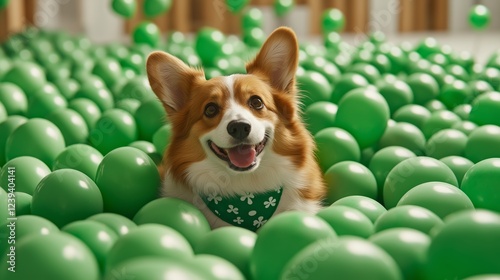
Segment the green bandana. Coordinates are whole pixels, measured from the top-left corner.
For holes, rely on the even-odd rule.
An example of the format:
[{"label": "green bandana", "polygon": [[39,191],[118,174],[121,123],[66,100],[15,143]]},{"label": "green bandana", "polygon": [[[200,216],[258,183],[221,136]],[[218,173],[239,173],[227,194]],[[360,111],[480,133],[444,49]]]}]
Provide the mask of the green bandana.
[{"label": "green bandana", "polygon": [[206,196],[201,194],[200,196],[210,210],[217,216],[224,221],[232,225],[245,228],[250,230],[255,231],[265,224],[274,213],[280,201],[283,189],[281,187],[275,190],[263,193],[247,193],[244,195],[238,195],[230,197],[222,197],[216,194]]}]

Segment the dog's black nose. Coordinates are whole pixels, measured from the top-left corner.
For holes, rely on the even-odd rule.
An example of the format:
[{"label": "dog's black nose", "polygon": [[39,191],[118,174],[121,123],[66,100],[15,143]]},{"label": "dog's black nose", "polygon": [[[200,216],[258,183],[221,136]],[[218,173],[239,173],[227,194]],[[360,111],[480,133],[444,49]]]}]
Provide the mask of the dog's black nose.
[{"label": "dog's black nose", "polygon": [[242,140],[248,136],[251,130],[251,126],[248,122],[240,120],[232,120],[227,126],[227,130],[229,134],[230,135],[234,138],[240,140]]}]

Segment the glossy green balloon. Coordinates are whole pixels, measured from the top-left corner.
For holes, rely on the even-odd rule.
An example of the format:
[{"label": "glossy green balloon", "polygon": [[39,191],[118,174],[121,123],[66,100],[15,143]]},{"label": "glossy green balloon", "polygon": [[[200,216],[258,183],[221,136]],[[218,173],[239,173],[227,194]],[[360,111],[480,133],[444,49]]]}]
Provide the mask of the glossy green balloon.
[{"label": "glossy green balloon", "polygon": [[381,77],[380,73],[377,68],[370,64],[361,62],[358,62],[358,63],[351,65],[347,70],[348,73],[356,73],[361,75],[367,79],[367,81],[371,84],[375,84],[379,79],[380,81]]},{"label": "glossy green balloon", "polygon": [[408,228],[420,231],[429,235],[434,228],[439,228],[443,223],[442,219],[433,212],[420,206],[412,205],[403,205],[388,210],[388,211],[380,216],[377,220],[374,225],[375,232],[381,232],[389,229],[398,228]]},{"label": "glossy green balloon", "polygon": [[490,67],[485,69],[475,77],[479,80],[483,80],[489,83],[494,90],[500,90],[500,69]]},{"label": "glossy green balloon", "polygon": [[462,120],[454,113],[450,111],[442,110],[444,111],[437,111],[432,113],[430,118],[423,124],[422,131],[426,139],[430,139],[435,133],[444,129],[450,128],[457,123]]},{"label": "glossy green balloon", "polygon": [[225,3],[230,12],[235,13],[237,13],[241,11],[249,2],[249,0],[226,0]]},{"label": "glossy green balloon", "polygon": [[382,201],[383,187],[387,176],[392,169],[399,163],[409,158],[416,157],[415,153],[406,148],[399,146],[390,146],[381,149],[374,154],[371,159],[368,166],[369,170],[371,171],[375,178],[377,183],[377,200]]},{"label": "glossy green balloon", "polygon": [[83,219],[103,211],[103,200],[98,187],[88,176],[76,170],[68,169],[63,169],[55,171],[43,178],[37,186],[33,194],[31,213],[47,218],[60,227],[74,221]]},{"label": "glossy green balloon", "polygon": [[89,220],[95,221],[107,226],[109,228],[120,237],[127,234],[131,231],[137,227],[137,225],[129,219],[125,217],[118,214],[112,213],[100,213],[87,218]]},{"label": "glossy green balloon", "polygon": [[390,114],[392,115],[400,108],[413,102],[413,93],[410,87],[403,81],[397,80],[393,83],[385,83],[378,88],[379,93],[384,97],[387,102],[390,109]]},{"label": "glossy green balloon", "polygon": [[311,134],[315,134],[324,128],[333,127],[335,123],[335,119],[338,107],[337,105],[327,101],[320,101],[314,103],[307,107],[303,114],[303,118],[306,124],[307,128]]},{"label": "glossy green balloon", "polygon": [[467,102],[471,99],[473,94],[471,89],[468,84],[461,80],[456,80],[451,84],[445,85],[439,94],[437,98],[445,104],[448,109],[452,109],[459,105]]},{"label": "glossy green balloon", "polygon": [[443,227],[434,236],[428,251],[427,274],[425,279],[463,279],[469,276],[485,274],[500,274],[500,267],[497,265],[500,260],[498,253],[500,249],[500,243],[497,238],[500,233],[500,216],[496,213],[484,210],[479,210],[475,211],[466,211],[452,215],[447,218]]},{"label": "glossy green balloon", "polygon": [[163,13],[166,13],[170,8],[172,4],[172,0],[145,0],[144,3],[143,9],[144,13],[147,17],[155,17]]},{"label": "glossy green balloon", "polygon": [[[254,27],[261,28],[262,28],[263,24],[263,14],[261,10],[257,8],[252,8],[243,13],[242,19],[242,27],[244,30],[248,30],[254,28]],[[234,0],[232,1],[235,2]]]},{"label": "glossy green balloon", "polygon": [[455,129],[460,131],[466,134],[466,135],[470,135],[477,127],[478,126],[474,123],[469,121],[462,121],[455,123],[452,127],[452,129]]},{"label": "glossy green balloon", "polygon": [[127,234],[119,238],[109,252],[106,261],[106,271],[109,271],[125,261],[140,257],[155,256],[170,259],[187,259],[193,256],[193,250],[185,238],[181,234],[169,227],[155,224],[143,225],[138,227]]},{"label": "glossy green balloon", "polygon": [[431,242],[429,236],[419,231],[413,229],[395,228],[378,233],[370,237],[369,241],[378,246],[390,255],[396,262],[405,279],[423,279],[425,275],[424,269],[427,259],[427,250]]},{"label": "glossy green balloon", "polygon": [[410,105],[405,105],[398,109],[392,116],[393,119],[398,122],[406,122],[415,125],[417,128],[422,129],[423,125],[431,116],[431,112],[426,108],[422,106],[414,104],[408,104]]},{"label": "glossy green balloon", "polygon": [[[254,47],[261,47],[264,42],[266,38],[266,36],[262,28],[256,27],[253,28],[245,30],[245,32],[243,35],[243,41],[247,46]],[[229,1],[233,1],[235,0],[231,0]],[[230,71],[228,72],[232,72],[234,71]]]},{"label": "glossy green balloon", "polygon": [[157,99],[152,99],[142,103],[135,113],[134,116],[137,124],[139,135],[139,139],[150,141],[152,140],[153,135],[165,122],[166,115],[165,110],[161,102]]},{"label": "glossy green balloon", "polygon": [[479,30],[486,28],[489,24],[491,20],[491,15],[489,10],[487,6],[481,5],[476,5],[471,8],[471,9],[469,13],[469,23],[472,28]]},{"label": "glossy green balloon", "polygon": [[463,157],[457,156],[449,156],[443,158],[439,159],[444,163],[452,170],[456,177],[459,185],[460,186],[462,185],[462,181],[467,171],[474,165],[473,162]]},{"label": "glossy green balloon", "polygon": [[348,132],[355,138],[361,149],[371,146],[377,143],[384,133],[386,129],[390,114],[388,105],[384,98],[376,91],[367,89],[354,90],[346,94],[338,104],[338,110],[336,115],[335,124],[338,127],[344,129]]},{"label": "glossy green balloon", "polygon": [[479,126],[489,124],[500,125],[500,92],[489,92],[479,96],[473,101],[472,106],[469,117],[469,120],[475,123]]},{"label": "glossy green balloon", "polygon": [[[35,118],[29,120],[25,123],[21,125],[11,133],[7,140],[5,147],[6,160],[10,160],[22,156],[31,156],[39,159],[49,166],[52,166],[54,160],[61,151],[65,148],[65,144],[63,136],[57,126],[47,120]],[[35,139],[38,141],[31,141]]]},{"label": "glossy green balloon", "polygon": [[15,274],[8,270],[9,265],[8,263],[9,257],[4,254],[0,266],[0,278],[5,279],[17,280],[36,279],[53,279],[96,280],[100,279],[99,267],[95,258],[89,248],[82,242],[78,239],[66,233],[57,233],[46,235],[34,235],[28,238],[16,242]]},{"label": "glossy green balloon", "polygon": [[372,221],[365,215],[360,211],[354,208],[346,206],[339,205],[335,205],[323,209],[316,214],[319,217],[326,221],[335,231],[339,236],[349,235],[352,236],[356,236],[364,238],[368,238],[370,236],[374,233],[374,227]]},{"label": "glossy green balloon", "polygon": [[116,103],[115,108],[121,109],[126,111],[132,115],[134,115],[137,110],[141,104],[141,103],[139,100],[131,98],[124,98],[126,99],[122,99],[117,102]]},{"label": "glossy green balloon", "polygon": [[198,272],[204,274],[207,279],[228,280],[245,280],[246,278],[238,268],[230,262],[220,257],[211,255],[197,255],[192,261]]},{"label": "glossy green balloon", "polygon": [[295,211],[289,211],[276,216],[271,219],[259,230],[257,239],[250,260],[250,266],[252,275],[252,279],[279,279],[280,275],[285,272],[284,268],[293,256],[298,253],[307,246],[319,240],[324,240],[337,241],[337,235],[330,225],[321,219],[312,215]]},{"label": "glossy green balloon", "polygon": [[[340,79],[341,75],[340,71],[336,65],[328,60],[321,56],[310,56],[309,58],[301,62],[301,66],[305,69],[308,70],[316,71],[320,73],[328,80],[330,84],[336,84]],[[328,97],[331,93],[331,90],[328,94]]]},{"label": "glossy green balloon", "polygon": [[54,81],[53,82],[54,84],[58,89],[62,96],[68,100],[72,99],[78,90],[80,86],[80,85],[76,80],[69,78],[67,79],[62,79]]},{"label": "glossy green balloon", "polygon": [[473,107],[469,104],[463,104],[456,106],[453,110],[453,112],[463,120],[468,120],[469,118],[470,112],[472,108]]},{"label": "glossy green balloon", "polygon": [[[294,8],[294,4],[295,0],[274,0],[274,10],[276,14],[280,17],[281,17],[287,14]],[[234,2],[237,2],[233,0],[231,0]],[[243,0],[239,0],[240,2]]]},{"label": "glossy green balloon", "polygon": [[345,19],[343,13],[338,9],[333,8],[335,9],[330,9],[325,11],[322,16],[322,29],[323,33],[334,32],[338,32],[342,31],[345,25]]},{"label": "glossy green balloon", "polygon": [[471,167],[464,176],[461,188],[468,196],[474,204],[475,208],[481,208],[490,210],[500,212],[500,207],[498,201],[500,201],[500,195],[498,192],[498,185],[497,183],[499,178],[500,164],[500,159],[496,158],[482,160]]},{"label": "glossy green balloon", "polygon": [[482,80],[474,80],[469,82],[469,85],[473,93],[473,96],[474,98],[483,94],[484,93],[489,92],[494,90],[491,85],[487,82]]},{"label": "glossy green balloon", "polygon": [[340,80],[335,86],[330,98],[330,101],[336,104],[343,98],[345,94],[354,89],[367,87],[369,83],[364,77],[358,74],[352,73],[347,73],[342,76]]},{"label": "glossy green balloon", "polygon": [[359,161],[361,155],[360,149],[354,137],[346,131],[340,128],[331,127],[322,130],[315,134],[314,137],[317,148],[316,157],[321,168],[324,172],[333,165],[339,162],[348,160],[355,161]]},{"label": "glossy green balloon", "polygon": [[142,102],[151,99],[156,99],[156,97],[152,90],[147,77],[143,76],[139,76],[129,80],[123,87],[119,96],[117,96],[117,100],[121,100],[127,98],[131,98],[136,99]]},{"label": "glossy green balloon", "polygon": [[76,93],[74,98],[84,98],[89,99],[95,103],[99,108],[101,112],[103,112],[114,107],[114,100],[112,94],[105,88],[100,88],[90,85],[86,84],[82,84],[82,85]]},{"label": "glossy green balloon", "polygon": [[62,109],[52,113],[47,116],[47,120],[51,121],[54,124],[59,128],[64,138],[66,145],[70,145],[75,144],[87,142],[86,141],[89,135],[89,131],[86,123],[81,115],[75,111],[71,109]]},{"label": "glossy green balloon", "polygon": [[100,119],[96,123],[94,128],[90,131],[89,140],[92,145],[104,155],[105,155],[113,150],[127,145],[136,140],[138,135],[136,123],[133,117],[126,111],[119,109],[110,109],[103,113]]},{"label": "glossy green balloon", "polygon": [[45,118],[49,115],[59,110],[63,109],[67,107],[67,102],[63,96],[57,92],[53,94],[39,94],[32,96],[29,100],[28,105],[28,109],[26,115],[30,118]]},{"label": "glossy green balloon", "polygon": [[26,193],[32,195],[36,187],[41,180],[50,173],[50,170],[45,163],[38,159],[33,157],[27,156],[20,156],[22,157],[17,157],[7,162],[0,171],[0,180],[1,186],[4,190],[8,190],[7,189],[9,175],[14,175],[15,179],[16,191]]},{"label": "glossy green balloon", "polygon": [[420,130],[415,126],[409,123],[401,122],[393,125],[389,125],[380,139],[377,145],[379,149],[381,149],[392,146],[399,146],[407,149],[419,156],[424,154],[426,140],[421,130]]},{"label": "glossy green balloon", "polygon": [[431,75],[423,73],[414,73],[408,77],[406,81],[412,90],[414,98],[414,103],[419,105],[423,105],[427,102],[437,97],[439,92],[439,86],[435,79]]},{"label": "glossy green balloon", "polygon": [[427,37],[419,43],[415,50],[418,53],[424,58],[426,58],[433,54],[440,52],[440,47],[436,39],[432,37]]},{"label": "glossy green balloon", "polygon": [[442,219],[444,219],[449,215],[460,211],[474,209],[474,206],[465,193],[455,186],[444,182],[427,182],[415,186],[402,196],[397,205],[397,206],[406,205],[415,205],[423,207],[433,212]]},{"label": "glossy green balloon", "polygon": [[483,126],[476,128],[469,136],[465,149],[465,156],[470,160],[475,163],[490,158],[496,158],[500,157],[500,127],[495,125],[483,125]]},{"label": "glossy green balloon", "polygon": [[420,184],[428,182],[443,182],[448,183],[454,186],[458,186],[457,180],[453,172],[443,163],[435,159],[428,157],[416,157],[404,160],[395,166],[389,173],[384,184],[383,194],[384,204],[388,209],[395,207],[403,196],[414,187]]},{"label": "glossy green balloon", "polygon": [[98,222],[90,220],[84,220],[82,221],[76,221],[64,226],[61,230],[81,240],[92,252],[98,262],[101,273],[104,272],[107,254],[118,239],[118,235],[107,226]]},{"label": "glossy green balloon", "polygon": [[468,139],[466,134],[458,130],[454,129],[445,129],[439,131],[432,136],[430,138],[427,142],[425,150],[425,155],[438,159],[449,156],[463,156],[466,144]]},{"label": "glossy green balloon", "polygon": [[16,216],[18,217],[24,215],[30,215],[31,213],[31,208],[32,196],[29,194],[22,192],[15,192],[16,205],[15,206],[16,212]]},{"label": "glossy green balloon", "polygon": [[352,195],[354,196],[350,196],[342,198],[333,203],[330,207],[339,206],[347,206],[358,210],[362,212],[366,216],[374,223],[382,214],[386,212],[386,209],[380,203],[373,199],[363,196]]},{"label": "glossy green balloon", "polygon": [[132,147],[137,148],[145,153],[153,160],[156,165],[160,164],[163,156],[156,151],[156,147],[150,142],[146,141],[135,141],[128,146]]},{"label": "glossy green balloon", "polygon": [[221,257],[235,265],[245,276],[248,280],[251,277],[249,264],[251,255],[254,247],[257,236],[256,233],[243,228],[235,227],[222,227],[205,234],[199,241],[194,249],[196,254],[207,254]]},{"label": "glossy green balloon", "polygon": [[171,130],[171,124],[166,124],[161,127],[161,128],[157,130],[153,136],[152,141],[158,153],[162,154],[163,155],[169,142],[170,142]]},{"label": "glossy green balloon", "polygon": [[0,103],[4,105],[5,108],[8,115],[26,115],[28,107],[28,102],[27,98],[25,94],[20,87],[15,84],[6,82],[4,83],[0,83]]},{"label": "glossy green balloon", "polygon": [[130,18],[135,14],[136,10],[136,4],[137,6],[136,0],[113,0],[111,6],[112,4],[112,9],[118,14],[126,18]]},{"label": "glossy green balloon", "polygon": [[101,78],[105,83],[108,88],[112,88],[122,77],[123,73],[121,65],[115,59],[107,58],[97,61],[92,71],[93,74]]},{"label": "glossy green balloon", "polygon": [[377,198],[377,184],[375,178],[369,169],[357,162],[351,161],[343,161],[333,165],[325,172],[324,177],[328,189],[326,201],[330,204],[344,197],[355,195],[360,195],[375,199]]},{"label": "glossy green balloon", "polygon": [[0,9],[3,9],[4,8],[9,4],[10,0],[1,0],[0,3]]},{"label": "glossy green balloon", "polygon": [[3,77],[2,82],[9,82],[15,84],[21,88],[25,94],[29,97],[31,93],[40,88],[44,86],[46,82],[46,78],[44,73],[41,67],[34,63],[20,60],[17,60],[12,63],[12,66],[9,71],[5,73]]},{"label": "glossy green balloon", "polygon": [[73,110],[80,114],[84,120],[89,130],[93,129],[96,122],[101,116],[101,111],[97,105],[91,99],[85,98],[77,98],[70,101],[68,105],[68,108]]},{"label": "glossy green balloon", "polygon": [[196,52],[199,56],[204,66],[214,66],[215,59],[223,54],[222,48],[226,40],[226,39],[223,33],[213,28],[203,28],[198,31],[195,41],[195,46]]},{"label": "glossy green balloon", "polygon": [[173,279],[205,280],[207,279],[205,274],[201,272],[197,265],[195,268],[192,262],[182,259],[176,259],[172,257],[167,258],[159,256],[151,256],[140,256],[123,262],[119,265],[108,271],[105,275],[104,280],[119,280],[142,279],[148,280]]},{"label": "glossy green balloon", "polygon": [[[377,246],[365,240],[358,237],[341,237],[337,240],[321,240],[314,243],[305,248],[295,255],[286,266],[280,279],[331,279],[332,275],[340,279],[403,279],[400,271],[396,263],[389,254]],[[316,264],[311,267],[311,263]]]},{"label": "glossy green balloon", "polygon": [[303,92],[301,98],[302,106],[305,108],[312,104],[316,102],[323,101],[327,101],[330,99],[330,95],[332,91],[332,88],[328,80],[321,73],[314,71],[306,71],[302,74],[297,76],[297,81],[299,85],[300,91]]},{"label": "glossy green balloon", "polygon": [[84,144],[74,144],[64,149],[56,158],[52,167],[53,170],[65,169],[66,168],[77,170],[83,173],[89,177],[89,178],[94,179],[96,175],[98,167],[101,162],[103,158],[102,154],[94,148],[88,145]]},{"label": "glossy green balloon", "polygon": [[26,118],[21,116],[15,115],[9,117],[5,120],[6,121],[0,122],[0,166],[4,165],[6,161],[5,150],[6,143],[9,136],[15,129],[26,122],[27,120]]},{"label": "glossy green balloon", "polygon": [[136,26],[134,30],[132,35],[133,37],[133,42],[136,44],[146,44],[152,47],[156,47],[158,45],[160,38],[160,31],[157,25],[151,22],[143,22]]},{"label": "glossy green balloon", "polygon": [[101,162],[98,168],[95,181],[102,193],[105,211],[120,214],[130,218],[134,216],[141,207],[158,197],[158,189],[160,186],[160,178],[156,166],[147,154],[135,148],[129,147],[120,147],[108,153]]}]

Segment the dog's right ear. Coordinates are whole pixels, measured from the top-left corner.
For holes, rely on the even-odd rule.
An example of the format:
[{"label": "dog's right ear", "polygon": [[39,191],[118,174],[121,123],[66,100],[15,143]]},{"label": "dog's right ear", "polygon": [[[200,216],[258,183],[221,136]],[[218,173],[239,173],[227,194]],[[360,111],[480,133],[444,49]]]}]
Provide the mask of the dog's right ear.
[{"label": "dog's right ear", "polygon": [[191,87],[196,80],[200,79],[205,80],[204,73],[200,70],[192,69],[179,59],[169,54],[157,50],[149,55],[147,61],[147,73],[150,85],[155,94],[162,102],[168,114],[171,115],[178,111],[186,105],[190,97],[190,93]]}]

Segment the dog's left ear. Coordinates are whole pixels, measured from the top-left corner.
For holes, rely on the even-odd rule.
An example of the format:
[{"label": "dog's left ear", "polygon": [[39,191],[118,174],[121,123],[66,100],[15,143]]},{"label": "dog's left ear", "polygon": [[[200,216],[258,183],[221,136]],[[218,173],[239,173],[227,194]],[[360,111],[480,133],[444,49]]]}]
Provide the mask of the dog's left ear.
[{"label": "dog's left ear", "polygon": [[298,65],[298,46],[297,39],[294,32],[290,28],[280,27],[271,34],[263,45],[255,60],[247,64],[246,68],[248,73],[252,74],[257,72],[262,73],[268,78],[273,87],[281,91],[289,91],[294,85],[294,79]]}]

